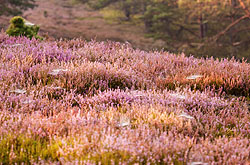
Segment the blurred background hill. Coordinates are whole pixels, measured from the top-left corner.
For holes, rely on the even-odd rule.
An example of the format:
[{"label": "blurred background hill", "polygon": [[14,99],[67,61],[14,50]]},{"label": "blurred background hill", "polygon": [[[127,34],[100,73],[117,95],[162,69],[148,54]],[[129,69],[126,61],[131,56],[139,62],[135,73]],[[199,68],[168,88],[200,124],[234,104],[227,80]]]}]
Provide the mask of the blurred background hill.
[{"label": "blurred background hill", "polygon": [[[36,0],[36,7],[27,10],[22,13],[22,16],[29,21],[36,24],[40,25],[40,33],[44,34],[48,33],[48,35],[56,39],[64,38],[68,39],[77,38],[81,38],[89,40],[94,39],[98,41],[104,41],[109,40],[121,42],[129,42],[133,47],[145,50],[160,49],[164,46],[164,42],[160,40],[155,40],[151,38],[146,37],[144,33],[144,25],[137,22],[122,21],[122,16],[118,12],[111,9],[94,10],[87,5],[69,0],[51,0],[47,1],[43,0]],[[9,21],[12,15],[7,16],[3,14],[0,18],[0,28],[6,30],[9,24]]]},{"label": "blurred background hill", "polygon": [[[197,57],[205,57],[209,56],[242,59],[243,57],[249,61],[250,59],[250,12],[248,8],[250,8],[250,0],[211,0],[207,1],[191,0],[132,0],[51,0],[47,1],[43,0],[24,0],[16,1],[11,2],[17,5],[10,9],[1,4],[0,7],[4,12],[0,13],[0,28],[6,30],[8,26],[10,18],[14,15],[21,15],[27,20],[40,26],[40,31],[41,35],[47,35],[54,39],[64,38],[68,39],[75,38],[82,38],[88,40],[94,39],[98,41],[102,41],[109,40],[130,43],[133,47],[148,51],[153,50],[164,50],[176,53],[184,52],[187,56],[191,54]],[[11,3],[4,0],[2,4]]]}]

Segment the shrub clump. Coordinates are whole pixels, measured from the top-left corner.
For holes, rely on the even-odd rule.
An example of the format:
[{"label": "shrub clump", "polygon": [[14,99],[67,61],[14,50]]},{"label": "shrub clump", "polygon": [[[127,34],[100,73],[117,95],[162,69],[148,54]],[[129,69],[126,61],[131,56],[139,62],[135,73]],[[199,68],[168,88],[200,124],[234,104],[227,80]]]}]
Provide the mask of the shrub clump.
[{"label": "shrub clump", "polygon": [[28,23],[25,19],[20,16],[14,16],[10,21],[10,25],[7,30],[6,33],[11,36],[25,36],[31,39],[32,39],[33,37],[37,39],[41,39],[43,38],[38,35],[37,34],[40,28],[39,26]]}]

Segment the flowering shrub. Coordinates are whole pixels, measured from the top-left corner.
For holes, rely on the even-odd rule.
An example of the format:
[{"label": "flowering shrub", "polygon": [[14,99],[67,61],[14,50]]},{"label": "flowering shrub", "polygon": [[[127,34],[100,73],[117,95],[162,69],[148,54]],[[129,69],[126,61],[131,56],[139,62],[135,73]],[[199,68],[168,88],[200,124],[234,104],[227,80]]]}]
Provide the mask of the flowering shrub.
[{"label": "flowering shrub", "polygon": [[12,37],[1,32],[0,37],[0,162],[7,164],[34,163],[89,164],[136,164],[232,164],[247,164],[250,160],[249,152],[250,148],[250,110],[250,64],[245,61],[239,62],[233,59],[198,59],[181,54],[177,55],[166,52],[146,52],[133,49],[127,45],[110,42],[83,41],[79,39],[68,41],[44,41],[22,37]]}]

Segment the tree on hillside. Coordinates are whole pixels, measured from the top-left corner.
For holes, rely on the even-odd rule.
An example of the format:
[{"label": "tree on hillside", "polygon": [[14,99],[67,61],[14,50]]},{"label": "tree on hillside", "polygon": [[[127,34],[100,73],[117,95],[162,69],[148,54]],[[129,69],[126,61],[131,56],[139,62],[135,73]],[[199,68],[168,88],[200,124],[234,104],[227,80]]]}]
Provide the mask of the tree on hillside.
[{"label": "tree on hillside", "polygon": [[0,0],[0,15],[18,15],[22,13],[22,11],[26,10],[30,8],[34,8],[36,6],[35,4],[35,0]]},{"label": "tree on hillside", "polygon": [[144,19],[145,22],[149,22],[151,24],[145,24],[153,36],[156,38],[162,39],[166,41],[166,46],[167,50],[178,51],[184,51],[188,53],[203,55],[226,56],[237,56],[240,58],[250,53],[250,49],[248,45],[250,44],[250,11],[249,13],[250,4],[250,0],[231,0],[227,1],[223,0],[181,0],[177,1],[171,0],[156,0],[148,6]]}]

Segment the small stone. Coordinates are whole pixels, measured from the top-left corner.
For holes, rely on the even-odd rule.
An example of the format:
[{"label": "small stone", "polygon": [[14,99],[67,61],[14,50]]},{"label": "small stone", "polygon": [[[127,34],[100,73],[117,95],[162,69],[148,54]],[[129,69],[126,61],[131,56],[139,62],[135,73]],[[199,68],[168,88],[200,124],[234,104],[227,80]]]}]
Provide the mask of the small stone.
[{"label": "small stone", "polygon": [[57,75],[61,72],[67,72],[69,70],[67,69],[55,69],[53,70],[47,74],[53,75]]},{"label": "small stone", "polygon": [[18,47],[24,45],[22,44],[14,44],[10,45],[12,44],[6,44],[8,45],[3,45],[3,47]]},{"label": "small stone", "polygon": [[118,124],[119,127],[123,127],[131,125],[130,124],[130,122],[125,122]]},{"label": "small stone", "polygon": [[66,88],[58,87],[59,86],[55,87],[51,86],[46,88],[49,88],[47,89],[58,90],[64,89]]},{"label": "small stone", "polygon": [[13,90],[9,92],[20,94],[25,94],[26,92],[26,90],[20,89],[15,89],[17,90]]},{"label": "small stone", "polygon": [[123,127],[131,125],[130,124],[130,119],[126,117],[121,117],[120,120],[120,124],[119,122],[118,127]]},{"label": "small stone", "polygon": [[195,118],[185,113],[183,113],[178,116],[181,117],[189,119],[193,119]]},{"label": "small stone", "polygon": [[178,99],[182,99],[182,100],[186,99],[186,96],[178,94],[179,93],[174,93],[169,95]]},{"label": "small stone", "polygon": [[24,45],[22,44],[15,44],[11,45],[11,47],[16,47]]},{"label": "small stone", "polygon": [[194,80],[198,78],[202,78],[204,76],[200,75],[190,75],[192,76],[185,77],[187,78],[185,79]]}]

